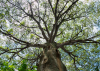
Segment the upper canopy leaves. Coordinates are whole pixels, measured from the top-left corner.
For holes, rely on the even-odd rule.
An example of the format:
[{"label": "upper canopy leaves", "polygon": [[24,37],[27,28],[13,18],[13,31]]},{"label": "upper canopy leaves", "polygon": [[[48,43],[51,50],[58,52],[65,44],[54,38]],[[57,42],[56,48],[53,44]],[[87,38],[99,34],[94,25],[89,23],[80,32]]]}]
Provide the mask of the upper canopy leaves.
[{"label": "upper canopy leaves", "polygon": [[[89,4],[82,3],[81,1],[77,0],[1,0],[0,3],[0,33],[4,35],[1,37],[6,36],[8,37],[4,39],[0,39],[5,41],[7,43],[0,44],[1,45],[4,47],[8,47],[10,51],[7,49],[2,50],[1,54],[6,53],[12,53],[12,57],[10,58],[13,58],[13,56],[17,55],[22,58],[24,58],[18,54],[26,53],[27,50],[27,52],[26,57],[30,57],[31,54],[35,54],[33,58],[35,62],[36,58],[35,57],[39,58],[38,54],[36,54],[37,50],[36,52],[29,51],[31,50],[41,48],[43,48],[47,46],[45,43],[49,43],[50,44],[56,42],[57,44],[57,48],[60,48],[65,52],[72,58],[68,60],[71,60],[71,63],[75,63],[74,64],[76,68],[83,65],[80,64],[82,64],[81,60],[87,58],[89,58],[90,54],[92,56],[91,52],[93,52],[97,54],[98,52],[97,48],[99,47],[100,41],[99,43],[100,37],[100,32],[94,28],[99,28],[99,10],[100,12],[99,6],[100,6],[99,2],[92,2]],[[88,62],[85,60],[83,60],[83,63],[84,65]],[[82,67],[78,68],[81,70]],[[11,40],[5,40],[5,39],[9,39]],[[30,47],[34,47],[35,48],[30,48]],[[30,54],[30,55],[28,54],[29,52]],[[63,51],[62,54],[63,56]],[[85,57],[83,56],[86,55]]]}]

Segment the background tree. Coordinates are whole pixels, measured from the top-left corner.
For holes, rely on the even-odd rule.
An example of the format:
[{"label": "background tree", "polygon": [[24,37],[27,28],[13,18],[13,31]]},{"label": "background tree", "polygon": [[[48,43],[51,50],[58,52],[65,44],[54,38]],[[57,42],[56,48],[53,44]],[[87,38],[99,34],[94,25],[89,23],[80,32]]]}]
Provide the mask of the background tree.
[{"label": "background tree", "polygon": [[[72,71],[85,70],[83,71],[94,70],[97,68],[96,64],[98,64],[98,68],[100,68],[99,64],[100,62],[99,53],[100,55],[99,48],[100,48],[99,45],[100,44],[99,39],[100,34],[98,30],[100,29],[96,29],[94,28],[99,28],[99,14],[100,10],[99,3],[98,1],[89,3],[87,4],[80,2],[82,1],[76,0],[29,0],[5,0],[1,0],[0,3],[0,30],[1,36],[0,34],[1,39],[0,48],[0,55],[2,55],[1,57],[5,59],[5,57],[10,58],[10,60],[15,61],[14,59],[16,59],[21,58],[18,60],[25,59],[29,60],[29,66],[32,70],[34,64],[38,63],[39,59],[40,59],[39,67],[42,66],[41,63],[43,61],[47,63],[48,59],[52,58],[52,56],[54,56],[54,58],[55,60],[60,50],[61,55],[61,59],[65,64],[67,68],[67,70]],[[51,57],[48,57],[49,54],[53,54],[54,53]],[[53,52],[48,54],[48,53],[49,50]],[[59,69],[59,64],[57,64],[57,65]],[[43,51],[43,52],[40,51],[44,50]],[[46,57],[46,58],[43,57],[47,56]],[[2,56],[5,55],[7,56]]]}]

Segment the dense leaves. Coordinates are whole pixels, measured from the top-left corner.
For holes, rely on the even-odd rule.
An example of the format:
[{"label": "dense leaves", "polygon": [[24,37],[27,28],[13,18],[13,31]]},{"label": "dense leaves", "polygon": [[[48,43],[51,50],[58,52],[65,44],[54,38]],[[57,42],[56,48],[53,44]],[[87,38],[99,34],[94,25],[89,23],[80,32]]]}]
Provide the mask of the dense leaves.
[{"label": "dense leaves", "polygon": [[[10,62],[0,59],[0,71],[16,71],[14,70],[23,71],[36,71],[37,66],[33,66],[33,68],[31,69],[27,67],[29,66],[25,63],[27,63],[26,60],[23,60],[21,63],[21,65],[19,65],[13,63],[12,65],[10,64],[8,63]],[[16,68],[15,66],[17,65],[19,67]]]},{"label": "dense leaves", "polygon": [[0,59],[0,71],[14,71],[14,66],[13,65],[9,65],[8,62],[4,61],[5,60]]},{"label": "dense leaves", "polygon": [[[0,0],[0,52],[1,62],[3,58],[4,59],[1,63],[1,70],[5,71],[8,69],[9,71],[13,71],[15,68],[20,71],[35,71],[36,69],[36,62],[37,64],[41,55],[41,51],[42,51],[44,47],[48,46],[48,45],[52,46],[56,45],[54,43],[56,42],[57,49],[60,51],[63,63],[66,65],[68,71],[94,71],[94,70],[99,71],[100,69],[100,3],[98,0],[94,1],[90,1],[86,0],[82,2],[80,1],[82,0]],[[9,65],[14,63],[18,65]],[[8,61],[3,61],[6,60]]]}]

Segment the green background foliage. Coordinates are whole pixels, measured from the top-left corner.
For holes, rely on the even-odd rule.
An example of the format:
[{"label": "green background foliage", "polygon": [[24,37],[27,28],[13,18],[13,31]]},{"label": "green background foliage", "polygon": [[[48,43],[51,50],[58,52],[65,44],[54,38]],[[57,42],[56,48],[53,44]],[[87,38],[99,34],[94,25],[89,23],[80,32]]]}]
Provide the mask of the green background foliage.
[{"label": "green background foliage", "polygon": [[[39,1],[39,7],[38,9],[38,4],[37,2],[30,4],[31,2],[31,0],[24,0],[26,1],[20,0],[11,0],[13,1],[7,0],[0,0],[0,59],[0,71],[14,71],[15,69],[19,71],[36,71],[37,69],[36,63],[39,61],[37,60],[39,55],[43,49],[36,46],[31,45],[28,43],[35,44],[42,44],[46,43],[46,41],[43,36],[43,34],[39,28],[39,25],[32,19],[38,20],[36,21],[41,20],[38,22],[41,22],[42,29],[46,35],[47,36],[49,37],[49,35],[47,31],[47,28],[48,28],[49,33],[51,33],[56,19],[53,13],[50,4],[46,1],[48,0],[43,0]],[[59,50],[61,54],[61,59],[66,66],[68,71],[99,71],[100,69],[100,1],[93,1],[89,2],[88,0],[83,1],[85,2],[78,1],[74,7],[66,14],[61,17],[59,17],[58,23],[58,25],[61,21],[62,23],[60,26],[54,41],[60,44],[64,42],[68,42],[69,43],[63,47],[68,51],[64,52],[60,47]],[[59,3],[57,9],[57,15],[55,16],[62,16],[58,13],[61,12],[62,15],[62,13],[67,10],[74,0],[68,0],[68,2],[63,11],[63,6],[65,5],[66,1],[67,0],[59,0]],[[31,14],[30,5],[32,5],[33,10],[34,18],[26,14]],[[53,9],[56,10],[56,0],[49,0],[52,1]],[[47,25],[48,26],[46,28],[45,26]],[[40,17],[37,16],[40,15]],[[42,20],[43,18],[44,20],[44,21]],[[33,48],[36,47],[38,48]],[[62,21],[63,18],[63,22]],[[27,47],[26,45],[27,43]]]}]

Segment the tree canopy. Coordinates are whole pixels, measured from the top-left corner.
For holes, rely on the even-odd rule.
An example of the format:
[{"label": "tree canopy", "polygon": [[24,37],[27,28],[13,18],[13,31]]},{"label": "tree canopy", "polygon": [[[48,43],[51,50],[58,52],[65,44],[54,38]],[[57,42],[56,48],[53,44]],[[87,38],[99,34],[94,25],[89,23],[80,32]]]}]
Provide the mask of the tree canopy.
[{"label": "tree canopy", "polygon": [[[68,71],[79,71],[77,70],[84,71],[95,70],[99,71],[100,67],[100,28],[99,30],[100,25],[99,22],[100,22],[99,18],[100,20],[99,14],[100,16],[100,2],[98,1],[93,1],[85,3],[79,0],[0,0],[0,57],[5,60],[12,64],[17,63],[18,65],[15,65],[16,67],[15,67],[18,71],[18,67],[17,67],[19,65],[20,66],[20,63],[19,62],[24,59],[27,60],[28,60],[26,64],[28,64],[28,68],[32,69],[30,71],[34,68],[31,68],[34,66],[40,57],[41,52],[45,46],[49,45],[53,46],[53,44],[57,44],[57,49],[59,49],[62,58],[61,58],[63,62],[66,66]],[[22,63],[22,65],[21,66],[26,65]],[[23,68],[23,67],[19,69],[19,70]],[[1,67],[1,63],[0,65]]]}]

